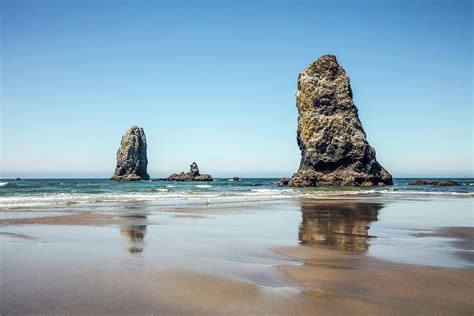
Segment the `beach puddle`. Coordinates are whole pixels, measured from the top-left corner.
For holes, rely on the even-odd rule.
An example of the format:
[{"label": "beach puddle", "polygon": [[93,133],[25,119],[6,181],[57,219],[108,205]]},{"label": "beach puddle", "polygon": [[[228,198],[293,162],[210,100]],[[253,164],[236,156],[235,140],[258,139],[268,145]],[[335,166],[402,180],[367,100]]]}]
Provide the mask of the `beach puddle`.
[{"label": "beach puddle", "polygon": [[464,268],[474,267],[474,260],[470,254],[474,250],[472,240],[474,221],[474,208],[473,199],[447,199],[443,200],[413,201],[403,201],[395,203],[389,203],[381,210],[377,221],[371,224],[370,234],[378,237],[369,241],[369,248],[368,255],[395,262],[443,267]]}]

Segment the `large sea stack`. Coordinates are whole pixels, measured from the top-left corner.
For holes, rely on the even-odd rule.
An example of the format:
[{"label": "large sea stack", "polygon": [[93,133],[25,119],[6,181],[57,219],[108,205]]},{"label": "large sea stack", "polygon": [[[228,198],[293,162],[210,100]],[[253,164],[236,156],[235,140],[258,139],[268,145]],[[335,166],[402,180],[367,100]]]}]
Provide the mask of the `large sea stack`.
[{"label": "large sea stack", "polygon": [[150,178],[147,172],[147,166],[148,162],[147,157],[147,146],[145,134],[143,128],[136,126],[132,126],[122,137],[120,147],[117,152],[117,161],[114,175],[110,180],[125,181],[149,180]]},{"label": "large sea stack", "polygon": [[302,156],[299,169],[293,176],[288,185],[293,186],[368,186],[392,184],[392,177],[376,160],[374,148],[369,145],[363,128],[358,116],[358,111],[353,101],[350,80],[345,71],[338,63],[334,55],[324,55],[306,68],[299,74],[296,100],[299,115],[298,120],[297,140]]},{"label": "large sea stack", "polygon": [[170,175],[166,180],[171,181],[213,181],[213,179],[210,175],[204,174],[200,174],[200,172],[198,166],[194,161],[190,166],[190,171],[187,173],[183,172]]}]

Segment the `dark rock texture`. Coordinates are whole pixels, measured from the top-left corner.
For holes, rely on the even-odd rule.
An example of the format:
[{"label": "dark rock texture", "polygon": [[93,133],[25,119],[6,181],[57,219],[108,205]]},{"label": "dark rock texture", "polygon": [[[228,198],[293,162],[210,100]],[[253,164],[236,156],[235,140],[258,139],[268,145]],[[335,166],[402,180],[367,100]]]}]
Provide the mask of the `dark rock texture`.
[{"label": "dark rock texture", "polygon": [[298,121],[297,140],[302,156],[299,169],[293,176],[288,185],[293,186],[368,186],[393,184],[391,175],[376,161],[375,150],[369,145],[363,128],[358,116],[358,111],[353,101],[349,77],[333,55],[324,55],[306,68],[299,74],[296,98],[299,116]]},{"label": "dark rock texture", "polygon": [[409,185],[427,185],[429,184],[428,181],[427,181],[424,179],[418,179],[413,182],[410,182]]},{"label": "dark rock texture", "polygon": [[278,186],[283,187],[288,185],[290,181],[289,178],[285,177],[283,177],[280,179],[280,183],[279,181]]},{"label": "dark rock texture", "polygon": [[147,157],[147,147],[146,138],[143,129],[133,125],[122,137],[120,147],[117,152],[117,160],[115,172],[111,180],[124,181],[128,181],[149,180],[150,178],[147,172],[147,166],[148,162]]},{"label": "dark rock texture", "polygon": [[429,182],[424,179],[418,179],[415,181],[408,184],[411,185],[424,185],[443,186],[457,186],[462,184],[458,182],[451,180],[445,180],[435,181]]},{"label": "dark rock texture", "polygon": [[213,178],[209,175],[204,174],[200,174],[199,169],[195,161],[190,166],[190,171],[187,173],[182,172],[178,174],[173,174],[169,176],[166,180],[171,181],[213,181]]},{"label": "dark rock texture", "polygon": [[438,186],[455,186],[462,185],[459,182],[450,180],[443,180],[441,181],[435,181],[431,182],[431,185]]}]

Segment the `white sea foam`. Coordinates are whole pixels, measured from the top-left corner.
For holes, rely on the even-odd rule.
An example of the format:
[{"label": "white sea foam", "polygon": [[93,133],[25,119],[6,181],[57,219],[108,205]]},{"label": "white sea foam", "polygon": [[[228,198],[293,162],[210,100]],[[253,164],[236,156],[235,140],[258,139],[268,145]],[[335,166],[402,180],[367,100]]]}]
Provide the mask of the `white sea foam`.
[{"label": "white sea foam", "polygon": [[209,188],[213,186],[211,185],[195,185],[195,187],[200,188]]},{"label": "white sea foam", "polygon": [[6,186],[10,183],[8,182],[0,182],[0,187],[8,187]]},{"label": "white sea foam", "polygon": [[[259,201],[277,199],[307,198],[316,199],[333,199],[353,198],[354,196],[369,197],[408,198],[412,197],[421,198],[432,198],[459,197],[474,198],[474,192],[453,192],[431,191],[399,191],[388,188],[384,189],[350,190],[311,190],[287,189],[252,189],[249,191],[226,191],[213,193],[203,190],[197,190],[173,191],[163,188],[156,188],[154,192],[134,192],[126,193],[122,192],[94,194],[86,193],[71,193],[39,194],[7,196],[0,197],[0,208],[6,209],[17,208],[26,208],[51,207],[69,205],[87,205],[105,203],[114,203],[140,201],[147,202],[154,204],[179,203],[203,203],[207,201],[211,203],[217,202],[228,203],[243,201],[247,202],[252,201]],[[207,188],[212,187],[209,185],[196,185],[196,187]]]},{"label": "white sea foam", "polygon": [[289,191],[291,190],[286,190],[268,189],[251,189],[252,192],[268,194],[280,194],[286,192],[284,191]]}]

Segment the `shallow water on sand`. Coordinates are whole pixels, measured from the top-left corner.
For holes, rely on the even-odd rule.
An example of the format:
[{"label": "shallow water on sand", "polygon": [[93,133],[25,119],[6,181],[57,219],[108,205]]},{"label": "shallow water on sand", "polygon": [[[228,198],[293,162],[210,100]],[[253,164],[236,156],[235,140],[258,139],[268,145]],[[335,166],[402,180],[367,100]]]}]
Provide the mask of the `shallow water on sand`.
[{"label": "shallow water on sand", "polygon": [[440,199],[442,200],[416,201],[402,201],[395,203],[389,203],[381,210],[377,221],[371,225],[370,233],[378,237],[370,242],[368,255],[391,261],[416,264],[462,268],[469,267],[474,267],[474,204],[472,199],[462,200]]},{"label": "shallow water on sand", "polygon": [[302,210],[303,218],[299,236],[305,244],[319,244],[342,250],[359,252],[367,255],[394,262],[459,268],[468,267],[473,267],[474,218],[473,209],[473,199],[437,199],[425,201],[409,200],[385,203],[349,203],[337,204],[329,202],[314,205],[310,203],[302,203]]},{"label": "shallow water on sand", "polygon": [[37,303],[44,299],[42,292],[46,289],[53,303],[56,296],[64,300],[75,291],[100,297],[103,287],[109,288],[129,286],[132,291],[138,287],[152,287],[152,279],[158,275],[167,275],[174,271],[184,271],[249,283],[262,288],[291,293],[302,288],[287,278],[275,267],[279,265],[299,265],[304,262],[273,252],[273,248],[303,245],[318,247],[326,247],[396,262],[459,268],[474,268],[472,243],[473,233],[473,198],[459,199],[407,200],[395,202],[378,200],[334,201],[290,200],[238,205],[165,209],[141,201],[110,205],[104,210],[96,209],[92,212],[71,206],[73,211],[64,208],[37,219],[33,210],[31,219],[12,217],[0,220],[1,259],[0,284],[2,305],[8,311],[15,311],[15,307],[23,302]]}]

